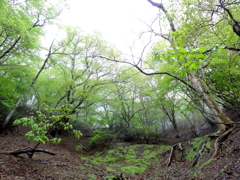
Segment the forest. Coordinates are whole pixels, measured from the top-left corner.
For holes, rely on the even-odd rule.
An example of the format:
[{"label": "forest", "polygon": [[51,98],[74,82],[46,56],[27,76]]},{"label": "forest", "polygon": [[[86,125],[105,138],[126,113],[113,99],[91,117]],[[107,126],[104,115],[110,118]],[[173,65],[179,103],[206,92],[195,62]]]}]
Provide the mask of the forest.
[{"label": "forest", "polygon": [[[206,162],[210,163],[219,158],[224,142],[238,133],[240,118],[240,13],[240,0],[172,0],[167,2],[147,0],[150,5],[160,11],[150,24],[146,24],[148,31],[141,34],[149,34],[154,40],[145,45],[138,56],[132,54],[127,56],[113,45],[106,41],[99,32],[88,33],[83,31],[80,27],[66,26],[59,24],[57,20],[62,11],[67,5],[67,1],[61,0],[56,3],[46,0],[0,0],[0,100],[0,127],[1,141],[18,136],[23,136],[21,141],[32,142],[33,146],[27,150],[16,148],[4,155],[9,156],[27,155],[28,159],[33,159],[37,151],[50,156],[55,152],[40,148],[46,144],[57,148],[67,137],[79,152],[90,153],[111,150],[111,146],[117,146],[120,153],[128,153],[123,146],[118,147],[115,143],[132,144],[141,144],[154,147],[164,142],[167,148],[163,151],[168,151],[166,167],[177,161],[178,155],[186,149],[191,152],[190,146],[184,143],[194,142],[195,137],[201,144],[196,147],[192,144],[195,153],[189,161],[194,168],[196,164]],[[158,174],[154,178],[146,174],[148,165],[146,169],[135,173],[133,165],[127,172],[122,168],[115,175],[104,179],[131,179],[131,173],[140,176],[135,179],[141,179],[140,174],[145,172],[145,179],[167,179],[167,176]],[[51,26],[57,26],[61,36],[56,35],[48,45],[44,42],[47,34],[47,28]],[[234,162],[239,162],[239,146],[240,138],[234,146],[226,145],[228,151],[236,154]],[[199,172],[195,174],[187,175],[190,179],[203,179],[208,178]],[[209,155],[208,160],[201,158],[203,152]],[[144,151],[146,156],[152,151],[148,149]],[[99,179],[97,175],[89,179]],[[235,178],[240,176],[232,173]],[[130,174],[121,174],[125,172]]]}]

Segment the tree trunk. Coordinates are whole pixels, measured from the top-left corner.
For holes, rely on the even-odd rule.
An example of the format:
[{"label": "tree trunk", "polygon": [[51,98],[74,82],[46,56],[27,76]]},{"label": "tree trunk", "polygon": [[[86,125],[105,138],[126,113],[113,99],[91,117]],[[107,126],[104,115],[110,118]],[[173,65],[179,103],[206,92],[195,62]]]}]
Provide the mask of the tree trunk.
[{"label": "tree trunk", "polygon": [[188,78],[188,79],[191,83],[193,87],[197,93],[199,97],[200,98],[201,98],[210,110],[214,116],[216,123],[218,127],[218,133],[221,133],[226,131],[230,126],[222,123],[233,123],[233,121],[229,118],[227,116],[221,109],[214,99],[213,97],[208,90],[208,89],[207,85],[203,82],[199,82],[195,76],[189,73],[187,74]]},{"label": "tree trunk", "polygon": [[36,82],[39,76],[45,67],[48,61],[49,60],[52,53],[51,50],[52,52],[52,48],[54,41],[53,41],[49,49],[49,51],[47,56],[41,68],[38,72],[36,76],[35,77],[32,82],[26,90],[21,96],[13,108],[4,121],[2,125],[3,130],[8,123],[10,119],[14,113],[16,109],[21,103],[23,100],[25,96],[31,89]]}]

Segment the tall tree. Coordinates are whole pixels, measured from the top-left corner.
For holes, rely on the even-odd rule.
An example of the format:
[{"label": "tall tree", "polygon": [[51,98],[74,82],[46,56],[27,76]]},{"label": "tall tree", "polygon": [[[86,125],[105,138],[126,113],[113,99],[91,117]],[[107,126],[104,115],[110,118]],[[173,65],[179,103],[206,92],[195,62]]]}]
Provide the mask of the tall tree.
[{"label": "tall tree", "polygon": [[[230,17],[230,21],[233,21],[230,14],[235,14],[236,10],[234,9],[238,4],[233,1],[229,2],[221,1],[211,1],[209,4],[204,1],[173,1],[167,4],[157,3],[150,0],[147,1],[160,10],[160,24],[168,24],[169,31],[161,29],[162,31],[155,35],[157,35],[168,41],[168,47],[163,50],[159,49],[152,54],[153,59],[149,61],[144,61],[141,59],[132,63],[128,61],[123,61],[116,59],[107,58],[105,59],[129,64],[136,68],[145,75],[166,75],[172,77],[174,81],[176,80],[185,85],[186,89],[197,95],[199,100],[204,102],[214,116],[215,122],[218,126],[218,133],[222,133],[231,128],[233,122],[223,111],[220,105],[217,103],[214,91],[210,91],[213,87],[217,89],[217,85],[207,81],[205,77],[206,73],[211,73],[214,63],[218,62],[218,52],[224,52],[230,56],[238,54],[239,48],[239,44],[236,32],[236,28],[232,30],[233,25],[229,22],[229,18],[225,16],[227,13]],[[224,40],[224,32],[229,33],[229,40],[224,41],[224,45],[220,40]],[[199,26],[198,21],[206,23]],[[192,13],[191,18],[188,12]],[[212,13],[217,17],[213,18]],[[223,46],[218,45],[219,41]],[[239,67],[239,66],[235,67],[236,71]],[[229,29],[230,27],[231,31],[225,31]],[[153,69],[150,72],[149,68]],[[149,69],[147,71],[144,67]],[[235,73],[234,76],[238,74]]]}]

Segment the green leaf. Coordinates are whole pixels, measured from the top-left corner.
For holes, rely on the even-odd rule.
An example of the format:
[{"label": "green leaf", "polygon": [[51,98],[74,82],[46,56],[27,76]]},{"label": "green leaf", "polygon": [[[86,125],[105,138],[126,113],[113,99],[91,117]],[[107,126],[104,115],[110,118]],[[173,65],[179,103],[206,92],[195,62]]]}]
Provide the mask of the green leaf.
[{"label": "green leaf", "polygon": [[182,48],[181,47],[178,51],[178,52],[183,53],[187,53],[186,49]]},{"label": "green leaf", "polygon": [[194,70],[199,69],[199,63],[195,63],[191,64],[190,68],[194,69],[196,69]]},{"label": "green leaf", "polygon": [[193,61],[190,61],[188,62],[183,65],[184,67],[188,67],[192,62]]},{"label": "green leaf", "polygon": [[203,54],[199,54],[197,57],[198,59],[203,60],[205,59],[205,55]]}]

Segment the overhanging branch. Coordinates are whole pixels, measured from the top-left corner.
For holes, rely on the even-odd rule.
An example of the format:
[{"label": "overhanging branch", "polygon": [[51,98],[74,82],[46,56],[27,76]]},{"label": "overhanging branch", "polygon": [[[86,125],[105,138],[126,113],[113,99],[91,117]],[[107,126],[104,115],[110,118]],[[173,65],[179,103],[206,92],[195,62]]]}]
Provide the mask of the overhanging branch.
[{"label": "overhanging branch", "polygon": [[120,63],[122,63],[130,65],[135,68],[140,72],[145,75],[149,76],[156,75],[167,75],[174,78],[175,79],[179,81],[189,87],[190,89],[195,90],[192,86],[182,79],[170,73],[166,72],[154,72],[150,73],[146,72],[138,66],[130,62],[124,61],[113,59],[107,57],[101,56],[94,56],[92,57],[96,57],[104,59],[115,62]]}]

